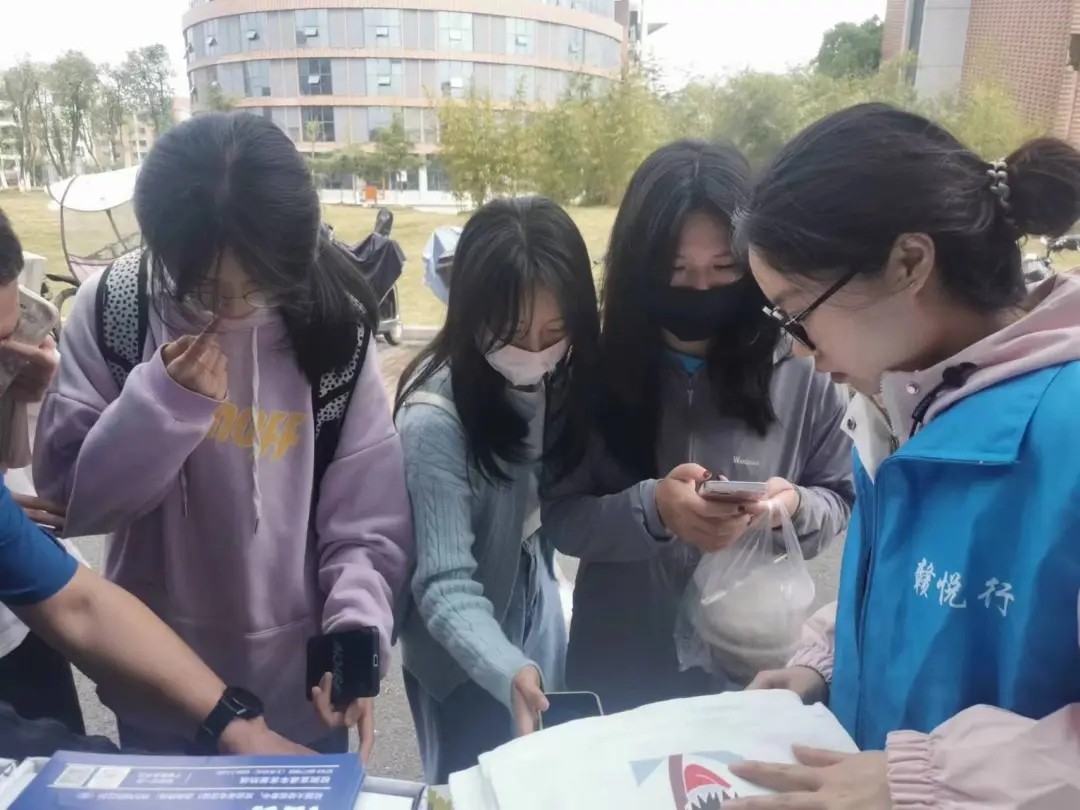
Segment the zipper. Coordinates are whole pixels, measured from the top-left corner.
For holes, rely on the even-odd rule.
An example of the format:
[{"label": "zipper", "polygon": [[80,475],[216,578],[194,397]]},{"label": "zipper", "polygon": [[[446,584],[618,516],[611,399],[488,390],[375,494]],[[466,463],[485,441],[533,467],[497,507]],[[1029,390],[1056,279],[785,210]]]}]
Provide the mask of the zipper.
[{"label": "zipper", "polygon": [[695,387],[695,375],[689,375],[687,390],[687,424],[689,429],[688,436],[688,452],[687,461],[691,463],[696,463],[695,451],[696,449],[696,438],[694,430],[693,407]]}]

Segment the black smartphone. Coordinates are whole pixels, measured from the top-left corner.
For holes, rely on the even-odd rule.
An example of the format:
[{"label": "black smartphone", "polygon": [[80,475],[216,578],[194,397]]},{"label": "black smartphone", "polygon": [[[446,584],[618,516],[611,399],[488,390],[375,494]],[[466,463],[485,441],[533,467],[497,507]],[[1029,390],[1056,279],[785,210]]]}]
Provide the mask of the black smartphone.
[{"label": "black smartphone", "polygon": [[540,728],[551,728],[575,720],[599,716],[603,715],[602,705],[598,696],[590,692],[557,692],[546,694],[549,704],[549,709],[541,714],[540,721]]},{"label": "black smartphone", "polygon": [[316,636],[309,639],[307,645],[307,699],[311,701],[311,689],[318,686],[325,673],[331,673],[333,679],[331,702],[336,709],[344,709],[357,698],[376,697],[379,693],[380,648],[378,631],[374,628],[361,628]]}]

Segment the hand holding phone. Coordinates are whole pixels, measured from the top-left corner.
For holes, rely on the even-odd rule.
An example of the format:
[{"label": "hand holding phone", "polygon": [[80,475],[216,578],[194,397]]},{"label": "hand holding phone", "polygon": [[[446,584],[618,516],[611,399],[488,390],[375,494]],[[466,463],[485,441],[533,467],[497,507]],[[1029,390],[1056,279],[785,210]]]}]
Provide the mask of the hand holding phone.
[{"label": "hand holding phone", "polygon": [[599,696],[591,692],[554,692],[546,695],[550,707],[540,715],[540,728],[552,728],[559,725],[576,720],[602,716],[603,712]]},{"label": "hand holding phone", "polygon": [[58,365],[54,343],[49,335],[59,321],[59,313],[53,305],[37,294],[20,287],[19,292],[20,315],[16,327],[9,337],[0,342],[0,394],[11,388],[13,396],[23,402],[40,401],[44,396]]},{"label": "hand holding phone", "polygon": [[769,488],[767,483],[763,482],[730,481],[718,478],[712,478],[701,483],[698,490],[703,498],[728,503],[754,503],[764,500],[768,495]]}]

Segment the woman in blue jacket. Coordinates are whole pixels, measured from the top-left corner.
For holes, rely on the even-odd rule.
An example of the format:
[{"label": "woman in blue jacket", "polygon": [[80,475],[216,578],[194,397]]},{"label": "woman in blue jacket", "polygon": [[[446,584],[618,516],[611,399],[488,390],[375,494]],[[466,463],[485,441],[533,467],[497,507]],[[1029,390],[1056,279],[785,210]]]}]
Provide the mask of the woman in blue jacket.
[{"label": "woman in blue jacket", "polygon": [[1080,218],[1080,153],[1061,141],[1044,138],[1024,145],[1003,161],[986,163],[939,126],[913,114],[872,103],[837,113],[812,126],[788,145],[760,181],[737,231],[776,320],[824,370],[857,389],[844,423],[856,446],[856,505],[849,530],[835,621],[816,621],[790,669],[760,675],[757,686],[795,689],[808,700],[825,699],[864,753],[851,758],[801,751],[805,767],[744,766],[739,774],[793,795],[733,803],[733,807],[826,809],[1080,807],[1080,652],[1078,628],[1080,556],[1080,280],[1065,275],[1025,288],[1018,240],[1023,234],[1062,235]]}]

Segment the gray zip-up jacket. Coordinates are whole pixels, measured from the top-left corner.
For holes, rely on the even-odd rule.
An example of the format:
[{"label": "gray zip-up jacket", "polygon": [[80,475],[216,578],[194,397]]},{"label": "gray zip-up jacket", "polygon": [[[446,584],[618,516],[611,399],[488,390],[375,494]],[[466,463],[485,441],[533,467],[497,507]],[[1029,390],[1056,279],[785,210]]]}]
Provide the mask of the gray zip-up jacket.
[{"label": "gray zip-up jacket", "polygon": [[[680,674],[674,640],[676,617],[686,587],[702,554],[669,534],[661,522],[655,504],[656,480],[637,481],[613,460],[595,437],[586,460],[573,474],[549,488],[542,515],[545,534],[562,553],[582,559],[576,584],[567,671],[568,688],[598,692],[608,713],[654,701],[706,693],[722,686],[700,669]],[[801,505],[792,520],[807,557],[812,557],[845,531],[854,497],[850,441],[840,428],[848,397],[825,375],[815,372],[812,361],[779,351],[770,391],[778,420],[763,437],[741,422],[718,414],[705,371],[690,375],[674,363],[664,374],[657,456],[659,471],[665,474],[682,463],[695,462],[730,479],[763,481],[777,475],[800,487]]]}]

